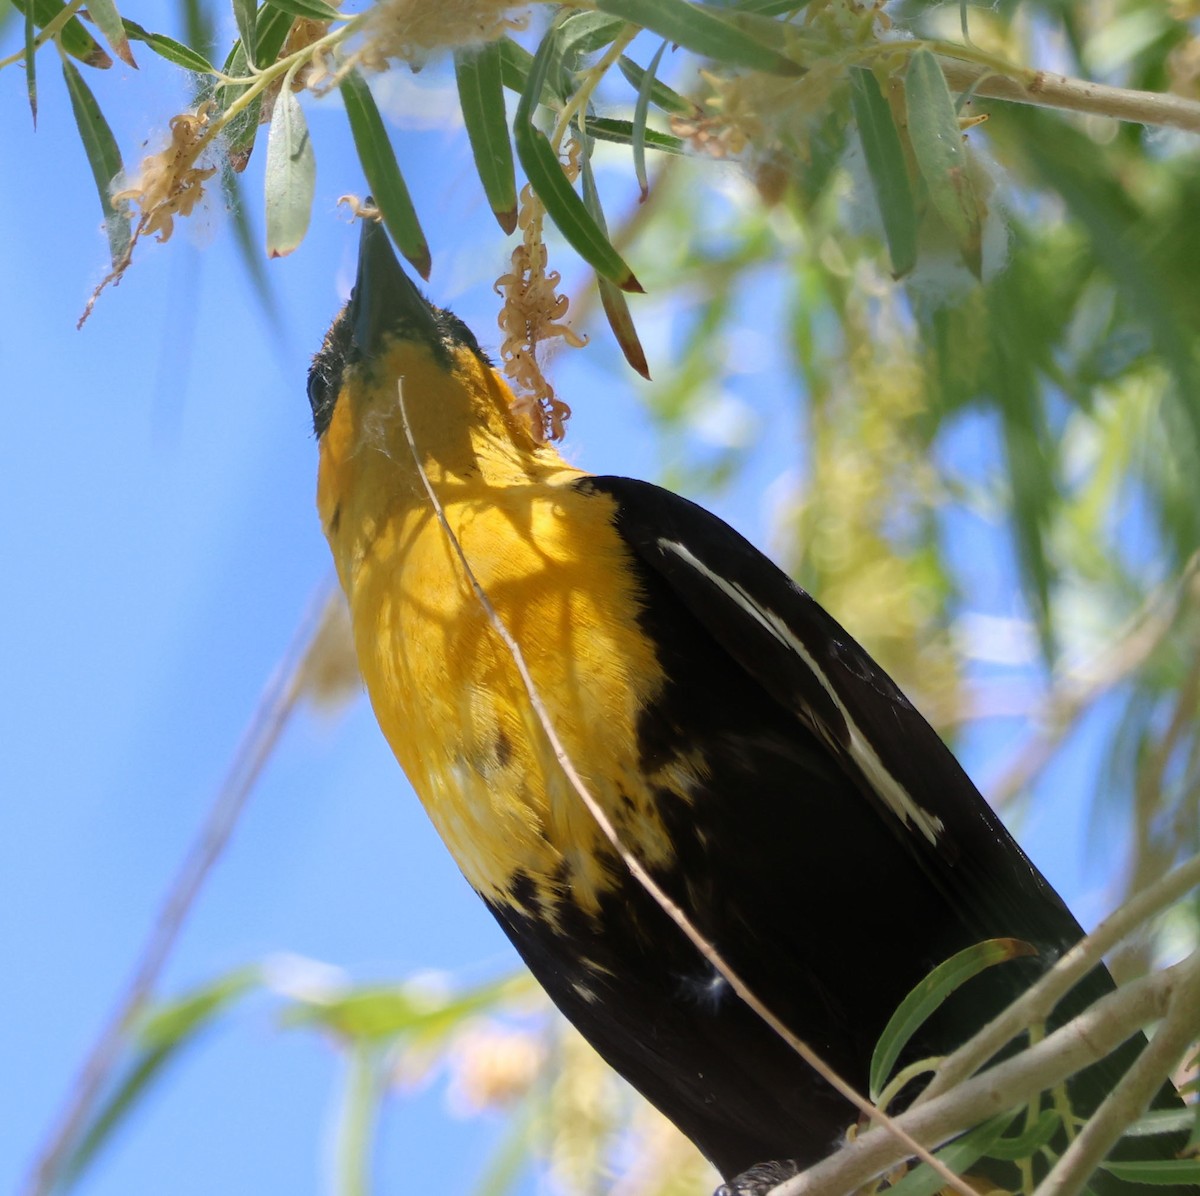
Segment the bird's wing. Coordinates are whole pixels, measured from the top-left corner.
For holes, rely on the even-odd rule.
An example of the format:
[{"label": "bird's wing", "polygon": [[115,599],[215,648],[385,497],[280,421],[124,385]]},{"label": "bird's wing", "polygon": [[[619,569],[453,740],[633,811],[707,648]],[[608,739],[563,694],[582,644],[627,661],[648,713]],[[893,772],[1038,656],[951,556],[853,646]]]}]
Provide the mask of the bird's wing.
[{"label": "bird's wing", "polygon": [[587,479],[580,487],[607,494],[616,502],[616,528],[642,564],[659,577],[721,647],[777,703],[789,711],[826,746],[830,759],[860,791],[933,883],[985,934],[1006,923],[1045,946],[1064,947],[1083,933],[1065,905],[1021,851],[938,735],[872,658],[817,602],[736,531],[704,509],[651,483],[605,476]]}]

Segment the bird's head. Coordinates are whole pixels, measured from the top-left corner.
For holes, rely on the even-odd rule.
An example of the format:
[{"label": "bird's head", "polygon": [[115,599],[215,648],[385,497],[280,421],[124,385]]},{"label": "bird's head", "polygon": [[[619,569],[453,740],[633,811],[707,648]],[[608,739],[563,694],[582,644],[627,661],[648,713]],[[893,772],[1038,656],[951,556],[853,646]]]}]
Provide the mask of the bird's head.
[{"label": "bird's head", "polygon": [[506,471],[528,472],[529,465],[560,463],[554,451],[538,444],[512,409],[513,395],[467,326],[452,313],[431,304],[404,273],[382,225],[368,219],[362,223],[357,275],[351,298],[332,325],[309,370],[308,391],[321,458],[318,499],[326,529],[346,493],[366,490],[364,472],[379,474],[374,480],[400,495],[421,492],[401,413],[401,401],[422,466],[436,486]]}]

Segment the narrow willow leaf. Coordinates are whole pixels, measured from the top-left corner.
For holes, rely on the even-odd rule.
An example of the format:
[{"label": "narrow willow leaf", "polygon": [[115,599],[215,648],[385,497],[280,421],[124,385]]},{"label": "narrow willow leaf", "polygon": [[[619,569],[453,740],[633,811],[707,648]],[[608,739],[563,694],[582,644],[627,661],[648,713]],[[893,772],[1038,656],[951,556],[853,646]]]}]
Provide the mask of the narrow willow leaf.
[{"label": "narrow willow leaf", "polygon": [[1050,1143],[1061,1127],[1061,1118],[1054,1109],[1046,1109],[1041,1112],[1033,1125],[1014,1137],[1002,1137],[993,1142],[987,1152],[989,1157],[1009,1161],[1028,1159]]},{"label": "narrow willow leaf", "polygon": [[[60,44],[70,56],[96,69],[109,69],[112,65],[112,59],[87,30],[77,17],[72,16],[60,30],[57,35]],[[61,0],[12,0],[13,7],[23,14],[32,13],[33,22],[39,29],[44,28],[60,14],[66,6]]]},{"label": "narrow willow leaf", "polygon": [[718,62],[783,75],[798,75],[804,73],[803,67],[725,20],[720,12],[683,0],[596,0],[600,10],[653,31],[668,40]]},{"label": "narrow willow leaf", "polygon": [[623,18],[596,12],[577,12],[562,21],[558,30],[558,49],[563,59],[572,70],[577,65],[579,60],[612,43],[626,24]]},{"label": "narrow willow leaf", "polygon": [[128,38],[114,0],[88,0],[87,10],[90,16],[100,30],[105,40],[116,55],[131,68],[138,69],[130,48]]},{"label": "narrow willow leaf", "polygon": [[[1022,1110],[1017,1109],[1000,1115],[977,1127],[936,1152],[935,1156],[953,1172],[961,1174],[986,1155]],[[933,1196],[944,1187],[946,1181],[927,1164],[921,1164],[888,1189],[888,1196]]]},{"label": "narrow willow leaf", "polygon": [[355,69],[342,80],[340,87],[357,152],[371,193],[382,214],[384,223],[400,251],[424,279],[428,279],[431,268],[430,251],[389,138],[369,87],[359,72]]},{"label": "narrow willow leaf", "polygon": [[973,977],[988,968],[1015,958],[1036,954],[1035,949],[1021,940],[1002,938],[981,942],[959,952],[939,965],[907,995],[890,1019],[879,1038],[872,1057],[869,1075],[869,1093],[873,1101],[878,1101],[898,1059],[913,1035],[952,993]]},{"label": "narrow willow leaf", "polygon": [[[697,110],[694,104],[651,75],[650,94],[650,101],[662,110],[674,115],[693,116]],[[632,86],[640,92],[647,74],[645,70],[626,56],[621,56],[618,62],[619,69]]]},{"label": "narrow willow leaf", "polygon": [[128,37],[145,44],[150,49],[164,59],[187,70],[204,74],[214,74],[213,67],[203,55],[190,47],[168,36],[148,31],[141,26],[127,18],[123,18],[123,26]]},{"label": "narrow willow leaf", "polygon": [[[258,15],[256,30],[258,61],[264,65],[274,62],[278,57],[294,20],[291,14],[265,3]],[[244,170],[250,158],[260,125],[259,119],[261,98],[256,98],[229,128],[225,141],[228,160],[237,172]],[[223,73],[232,77],[244,77],[250,74],[244,44],[239,40],[234,45],[228,57]],[[215,92],[215,101],[223,112],[244,93],[247,85],[220,85]]]},{"label": "narrow willow leaf", "polygon": [[663,41],[653,57],[638,92],[634,112],[632,153],[636,177],[639,187],[640,201],[644,202],[649,191],[645,165],[646,125],[650,96],[660,63],[668,43]]},{"label": "narrow willow leaf", "polygon": [[1153,1185],[1200,1185],[1200,1159],[1175,1159],[1139,1162],[1120,1162],[1106,1161],[1101,1164],[1103,1170],[1129,1183]]},{"label": "narrow willow leaf", "polygon": [[917,254],[917,215],[902,144],[890,107],[873,73],[862,67],[850,71],[852,104],[872,185],[887,239],[894,278],[904,277],[915,266]]},{"label": "narrow willow leaf", "polygon": [[515,230],[518,216],[514,161],[505,111],[499,44],[492,42],[477,51],[459,50],[455,53],[455,71],[462,113],[478,173],[490,206],[504,232],[509,235]]},{"label": "narrow willow leaf", "polygon": [[1155,1110],[1151,1110],[1124,1131],[1123,1137],[1139,1137],[1188,1132],[1200,1126],[1200,1105],[1187,1108]]},{"label": "narrow willow leaf", "polygon": [[642,288],[629,268],[588,213],[582,201],[566,178],[557,155],[546,136],[532,124],[534,96],[540,96],[547,71],[557,52],[556,39],[557,29],[551,28],[543,39],[534,58],[514,121],[514,135],[518,155],[527,177],[549,215],[568,242],[588,263],[623,289],[640,292]]},{"label": "narrow willow leaf", "polygon": [[509,37],[504,37],[497,42],[503,83],[506,88],[518,93],[524,92],[533,60],[533,55]]},{"label": "narrow willow leaf", "polygon": [[242,45],[245,50],[247,61],[255,65],[263,65],[258,56],[257,27],[257,14],[254,0],[231,0],[236,25]]},{"label": "narrow willow leaf", "polygon": [[905,76],[905,87],[909,140],[932,203],[955,239],[965,263],[977,279],[982,273],[982,224],[979,201],[974,186],[953,101],[943,73],[933,54],[922,48],[913,55]]},{"label": "narrow willow leaf", "polygon": [[794,0],[737,0],[729,6],[737,11],[755,13],[766,16],[777,16],[794,13],[805,7],[805,3],[798,3]]},{"label": "narrow willow leaf", "polygon": [[[650,376],[644,350],[640,341],[624,294],[612,281],[598,273],[596,279],[602,306],[611,329],[627,361],[635,371],[648,380]],[[607,236],[607,227],[595,182],[589,154],[581,158],[582,189],[584,205],[602,232]]]},{"label": "narrow willow leaf", "polygon": [[340,15],[337,9],[321,0],[267,0],[270,6],[296,17],[315,21],[326,22],[338,19]]},{"label": "narrow willow leaf", "polygon": [[26,86],[33,126],[36,131],[37,124],[36,45],[35,47],[36,30],[31,6],[23,15],[24,35],[24,61],[26,76]]},{"label": "narrow willow leaf", "polygon": [[295,93],[285,84],[276,97],[268,138],[265,172],[265,205],[268,257],[277,258],[292,253],[303,240],[309,225],[315,186],[316,163],[306,119]]},{"label": "narrow willow leaf", "polygon": [[112,203],[110,190],[113,179],[124,169],[119,149],[100,107],[75,66],[64,58],[62,68],[76,123],[92,172],[104,216],[112,263],[115,267],[124,256],[130,241],[130,222],[128,216],[117,212]]},{"label": "narrow willow leaf", "polygon": [[69,1187],[112,1139],[115,1132],[173,1059],[236,1001],[256,988],[260,979],[256,970],[240,969],[178,1000],[162,1004],[145,1020],[138,1036],[133,1055],[119,1077],[111,1094],[98,1110],[65,1160],[62,1169],[63,1187]]},{"label": "narrow willow leaf", "polygon": [[[614,118],[593,118],[587,122],[587,132],[598,139],[624,145],[632,145],[634,141],[634,127],[632,122]],[[644,143],[647,147],[669,153],[680,155],[686,153],[686,145],[682,139],[645,127],[643,134]]]}]

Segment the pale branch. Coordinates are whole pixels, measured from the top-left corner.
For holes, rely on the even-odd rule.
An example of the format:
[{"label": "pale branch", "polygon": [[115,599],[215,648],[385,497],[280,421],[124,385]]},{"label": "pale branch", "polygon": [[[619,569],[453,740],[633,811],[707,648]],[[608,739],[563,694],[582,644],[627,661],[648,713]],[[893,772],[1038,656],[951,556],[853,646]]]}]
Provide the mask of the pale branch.
[{"label": "pale branch", "polygon": [[[915,1105],[896,1118],[897,1123],[931,1150],[988,1119],[1026,1104],[1117,1049],[1144,1025],[1164,1015],[1178,986],[1183,964],[1135,981],[1097,1001],[1076,1018],[1027,1050],[986,1070],[928,1102]],[[873,1126],[833,1155],[773,1189],[770,1196],[842,1196],[857,1190],[901,1163],[907,1157],[894,1139]]]},{"label": "pale branch", "polygon": [[1093,1173],[1128,1127],[1144,1114],[1152,1099],[1200,1031],[1200,951],[1164,974],[1175,974],[1164,1019],[1146,1048],[1083,1126],[1061,1158],[1036,1190],[1034,1196],[1077,1196]]},{"label": "pale branch", "polygon": [[1108,117],[1129,122],[1200,132],[1200,103],[1182,96],[1115,87],[1040,70],[1026,72],[1024,81],[980,65],[941,55],[940,62],[950,87],[955,90],[996,99]]},{"label": "pale branch", "polygon": [[918,1099],[917,1104],[932,1100],[974,1073],[1015,1037],[1031,1025],[1045,1020],[1061,998],[1127,936],[1156,914],[1179,900],[1200,883],[1200,856],[1196,856],[1130,899],[1073,947],[1042,977],[1004,1011],[943,1062],[933,1080]]}]

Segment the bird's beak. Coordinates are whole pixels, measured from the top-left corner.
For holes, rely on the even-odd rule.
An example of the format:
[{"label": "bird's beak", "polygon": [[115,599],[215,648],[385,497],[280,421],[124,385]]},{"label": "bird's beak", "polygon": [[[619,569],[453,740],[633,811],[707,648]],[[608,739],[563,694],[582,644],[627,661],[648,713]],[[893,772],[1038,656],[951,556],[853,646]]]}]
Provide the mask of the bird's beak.
[{"label": "bird's beak", "polygon": [[349,306],[353,340],[362,358],[373,358],[382,351],[385,335],[399,336],[433,345],[439,336],[432,309],[401,267],[382,223],[365,218],[361,223],[358,271]]}]

